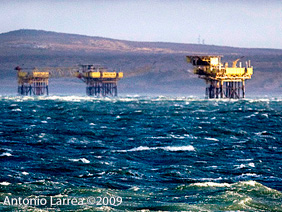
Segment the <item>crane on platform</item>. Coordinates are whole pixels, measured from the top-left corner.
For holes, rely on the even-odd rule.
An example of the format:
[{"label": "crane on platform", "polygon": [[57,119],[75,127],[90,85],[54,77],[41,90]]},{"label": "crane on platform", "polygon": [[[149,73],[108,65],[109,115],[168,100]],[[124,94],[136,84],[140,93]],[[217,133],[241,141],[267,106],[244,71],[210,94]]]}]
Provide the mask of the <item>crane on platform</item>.
[{"label": "crane on platform", "polygon": [[245,57],[243,56],[237,59],[232,62],[232,68],[236,68],[237,66],[237,62],[241,59]]}]

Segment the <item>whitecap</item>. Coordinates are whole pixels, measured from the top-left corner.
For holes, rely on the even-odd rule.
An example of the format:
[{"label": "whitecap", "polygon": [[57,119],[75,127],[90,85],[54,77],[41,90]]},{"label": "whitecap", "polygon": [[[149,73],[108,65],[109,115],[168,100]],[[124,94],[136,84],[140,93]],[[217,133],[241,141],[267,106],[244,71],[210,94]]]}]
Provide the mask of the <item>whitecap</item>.
[{"label": "whitecap", "polygon": [[195,151],[194,147],[191,145],[187,145],[189,146],[170,146],[162,148],[161,149],[168,151]]},{"label": "whitecap", "polygon": [[251,162],[251,163],[246,164],[234,165],[236,168],[236,169],[240,169],[248,167],[255,167],[255,164]]},{"label": "whitecap", "polygon": [[90,163],[90,161],[85,158],[80,158],[78,159],[69,159],[70,161],[77,162],[81,161],[83,163]]},{"label": "whitecap", "polygon": [[250,158],[251,159],[248,158],[246,159],[235,159],[238,161],[252,161],[254,159]]},{"label": "whitecap", "polygon": [[39,99],[54,100],[58,100],[65,101],[70,102],[68,101],[74,102],[89,101],[90,99],[90,101],[94,100],[93,98],[84,96],[47,96],[45,97],[38,97]]},{"label": "whitecap", "polygon": [[[149,136],[151,137],[147,137],[145,138],[154,139],[166,139],[170,137],[163,136],[165,137],[161,136]],[[130,140],[129,138],[128,140]]]},{"label": "whitecap", "polygon": [[219,141],[219,140],[215,138],[206,137],[203,139],[214,141]]},{"label": "whitecap", "polygon": [[101,173],[97,173],[97,175],[103,175],[107,172],[99,172]]},{"label": "whitecap", "polygon": [[217,169],[219,167],[217,166],[208,166],[207,168]]},{"label": "whitecap", "polygon": [[268,114],[261,114],[261,116],[263,116],[267,118],[269,117]]},{"label": "whitecap", "polygon": [[12,109],[12,111],[23,111],[21,109],[17,108],[16,109]]},{"label": "whitecap", "polygon": [[246,205],[244,204],[252,200],[252,198],[248,197],[244,199],[239,202],[238,204],[242,205]]},{"label": "whitecap", "polygon": [[24,171],[24,172],[21,173],[24,175],[29,175],[29,173]]},{"label": "whitecap", "polygon": [[12,155],[12,154],[7,152],[3,153],[0,155],[2,157],[6,156],[7,157],[13,156]]},{"label": "whitecap", "polygon": [[92,177],[94,175],[88,172],[86,173],[88,174],[85,174],[79,175],[80,178],[85,177]]},{"label": "whitecap", "polygon": [[247,176],[252,177],[259,177],[261,176],[254,173],[246,173],[239,176],[244,177],[246,176],[249,177]]},{"label": "whitecap", "polygon": [[248,166],[253,167],[255,167],[255,164],[253,163],[249,163]]},{"label": "whitecap", "polygon": [[41,134],[37,137],[42,138],[47,134],[44,133],[39,133]]},{"label": "whitecap", "polygon": [[217,177],[219,178],[201,178],[198,180],[205,181],[217,181],[222,180],[222,177]]},{"label": "whitecap", "polygon": [[245,116],[245,118],[250,118],[256,116],[256,113],[252,114],[248,116]]},{"label": "whitecap", "polygon": [[156,150],[173,151],[195,151],[195,148],[191,145],[187,145],[189,146],[173,146],[159,147],[155,147],[141,146],[137,147],[127,150],[113,150],[116,152],[130,152],[143,151]]},{"label": "whitecap", "polygon": [[178,139],[185,139],[185,137],[184,136],[174,135],[169,135],[173,138]]},{"label": "whitecap", "polygon": [[136,186],[134,186],[129,189],[130,190],[136,191],[140,190],[140,188]]},{"label": "whitecap", "polygon": [[0,185],[7,186],[11,184],[12,183],[7,182],[3,181],[5,182],[0,182]]},{"label": "whitecap", "polygon": [[201,183],[193,183],[188,186],[192,186],[205,187],[229,187],[232,185],[228,183],[223,183],[207,182],[203,182]]},{"label": "whitecap", "polygon": [[237,169],[245,168],[247,166],[245,164],[241,164],[239,165],[234,165],[236,168]]},{"label": "whitecap", "polygon": [[131,148],[133,149],[128,150],[129,152],[134,151],[132,152],[137,151],[144,151],[156,149],[157,148],[152,148],[145,146],[146,147],[142,146],[138,146],[140,147]]},{"label": "whitecap", "polygon": [[249,181],[245,181],[239,182],[243,185],[245,185],[256,186],[258,183],[255,181],[251,181],[253,180]]},{"label": "whitecap", "polygon": [[[12,149],[9,148],[2,148],[3,150],[9,151],[9,152],[13,152]],[[1,148],[0,148],[1,149]]]}]

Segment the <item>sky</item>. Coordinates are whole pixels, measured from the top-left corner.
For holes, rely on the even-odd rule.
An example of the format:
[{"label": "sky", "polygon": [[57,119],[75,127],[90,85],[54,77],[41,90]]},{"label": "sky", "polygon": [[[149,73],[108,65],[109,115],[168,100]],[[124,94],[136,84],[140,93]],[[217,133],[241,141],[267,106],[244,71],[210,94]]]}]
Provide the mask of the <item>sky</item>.
[{"label": "sky", "polygon": [[98,36],[123,40],[140,41],[151,41],[181,43],[204,43],[209,45],[213,45],[256,48],[271,48],[282,49],[282,0],[200,0],[196,1],[186,0],[0,0],[0,33],[21,29],[36,29],[93,36]]}]

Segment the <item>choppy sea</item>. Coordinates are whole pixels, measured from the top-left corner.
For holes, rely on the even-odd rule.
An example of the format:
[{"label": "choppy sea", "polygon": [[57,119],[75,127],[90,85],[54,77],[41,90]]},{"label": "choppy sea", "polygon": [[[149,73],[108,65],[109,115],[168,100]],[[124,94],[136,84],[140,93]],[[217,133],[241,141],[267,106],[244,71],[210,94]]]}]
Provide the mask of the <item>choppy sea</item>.
[{"label": "choppy sea", "polygon": [[234,100],[209,100],[194,98],[145,97],[133,96],[103,99],[75,96],[26,97],[0,96],[0,211],[282,211],[282,98],[273,98]]}]

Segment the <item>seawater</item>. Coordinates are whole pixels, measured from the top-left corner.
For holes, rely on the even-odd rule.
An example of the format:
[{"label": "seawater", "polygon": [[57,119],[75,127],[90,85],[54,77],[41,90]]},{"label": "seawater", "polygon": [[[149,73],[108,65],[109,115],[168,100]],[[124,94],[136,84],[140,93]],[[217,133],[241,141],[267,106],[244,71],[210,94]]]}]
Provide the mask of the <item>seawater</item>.
[{"label": "seawater", "polygon": [[[212,211],[282,211],[282,111],[282,98],[233,100],[209,100],[188,98],[148,97],[93,98],[74,96],[24,97],[0,96],[0,160],[1,164],[0,181],[0,211],[7,211]],[[87,198],[90,196],[95,198],[104,197],[122,197],[122,203],[118,205],[109,204],[106,200],[102,205],[93,204],[45,205],[7,205],[4,198],[43,198],[47,199],[80,198]]]}]

